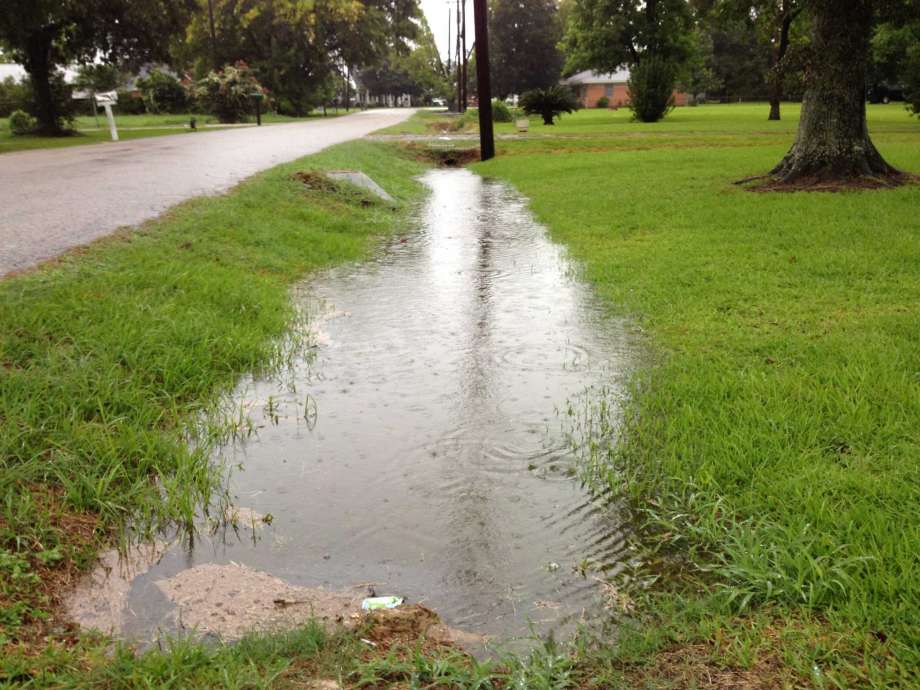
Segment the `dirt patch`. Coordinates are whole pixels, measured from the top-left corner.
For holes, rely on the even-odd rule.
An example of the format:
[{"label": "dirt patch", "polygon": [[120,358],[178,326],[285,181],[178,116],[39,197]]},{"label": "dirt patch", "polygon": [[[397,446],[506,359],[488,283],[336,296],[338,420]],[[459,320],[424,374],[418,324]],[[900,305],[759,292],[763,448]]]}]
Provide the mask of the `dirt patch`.
[{"label": "dirt patch", "polygon": [[417,160],[428,163],[433,163],[440,167],[460,167],[480,160],[480,151],[478,147],[470,148],[436,147],[422,145],[415,143],[409,143],[404,146]]},{"label": "dirt patch", "polygon": [[[57,533],[61,546],[50,550],[59,556],[50,559],[47,545],[36,541],[24,555],[35,578],[28,577],[19,584],[15,581],[0,583],[0,610],[12,611],[24,606],[21,625],[3,630],[12,642],[23,643],[31,647],[30,652],[40,653],[52,633],[62,642],[70,641],[74,626],[68,621],[62,607],[65,595],[81,577],[81,570],[78,564],[91,552],[95,551],[101,539],[98,516],[88,512],[75,511],[64,504],[64,490],[39,485],[28,488],[34,507],[35,522],[42,525],[43,531]],[[9,534],[9,525],[0,517],[0,534]]]},{"label": "dirt patch", "polygon": [[784,182],[768,175],[745,178],[734,183],[752,192],[839,192],[893,189],[909,184],[920,184],[920,176],[904,173],[887,177],[863,177],[846,180],[828,180],[820,177],[810,178],[806,177],[790,182]]},{"label": "dirt patch", "polygon": [[293,174],[293,178],[301,182],[308,188],[312,190],[333,193],[339,191],[340,187],[336,182],[323,174],[315,171],[299,171]]},{"label": "dirt patch", "polygon": [[248,632],[291,629],[315,619],[332,629],[339,625],[354,629],[366,625],[364,636],[376,646],[385,648],[394,643],[423,639],[437,645],[459,646],[481,644],[485,638],[445,626],[433,611],[418,605],[404,605],[395,609],[363,612],[360,604],[367,594],[363,585],[339,592],[319,588],[295,586],[271,575],[234,563],[226,565],[206,564],[183,571],[174,577],[156,583],[160,589],[177,607],[176,616],[179,627],[228,640],[238,639]]},{"label": "dirt patch", "polygon": [[117,633],[122,627],[122,617],[133,580],[148,571],[151,566],[158,562],[169,547],[169,543],[160,541],[149,544],[140,544],[129,547],[126,553],[110,550],[100,555],[96,568],[82,580],[78,587],[68,594],[64,602],[64,607],[69,617],[84,629],[94,629],[107,634]]}]

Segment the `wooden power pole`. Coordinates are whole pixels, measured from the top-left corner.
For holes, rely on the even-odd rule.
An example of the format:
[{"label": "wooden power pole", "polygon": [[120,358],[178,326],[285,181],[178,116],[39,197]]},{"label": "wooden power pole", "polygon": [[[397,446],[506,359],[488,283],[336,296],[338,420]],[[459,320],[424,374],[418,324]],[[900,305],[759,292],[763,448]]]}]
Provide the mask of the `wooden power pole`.
[{"label": "wooden power pole", "polygon": [[480,139],[481,161],[489,160],[495,156],[494,137],[492,114],[489,54],[487,0],[473,0],[474,12],[475,33],[476,39],[475,43]]},{"label": "wooden power pole", "polygon": [[461,71],[462,87],[462,112],[467,112],[469,100],[468,93],[468,62],[466,38],[466,13],[465,11],[467,0],[461,0],[462,6],[462,67]]}]

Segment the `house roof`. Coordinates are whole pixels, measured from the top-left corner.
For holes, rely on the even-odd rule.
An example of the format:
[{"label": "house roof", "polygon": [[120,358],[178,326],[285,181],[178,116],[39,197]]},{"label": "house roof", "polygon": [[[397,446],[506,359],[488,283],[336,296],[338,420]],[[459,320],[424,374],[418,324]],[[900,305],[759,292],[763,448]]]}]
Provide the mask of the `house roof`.
[{"label": "house roof", "polygon": [[[12,76],[14,81],[21,81],[29,77],[23,66],[15,63],[0,63],[0,82]],[[75,79],[77,75],[77,70],[75,66],[63,67],[65,82],[72,83]]]},{"label": "house roof", "polygon": [[626,83],[629,79],[630,73],[628,68],[622,68],[612,73],[599,73],[592,70],[586,70],[578,73],[564,80],[564,83],[571,85],[606,84],[619,84]]}]

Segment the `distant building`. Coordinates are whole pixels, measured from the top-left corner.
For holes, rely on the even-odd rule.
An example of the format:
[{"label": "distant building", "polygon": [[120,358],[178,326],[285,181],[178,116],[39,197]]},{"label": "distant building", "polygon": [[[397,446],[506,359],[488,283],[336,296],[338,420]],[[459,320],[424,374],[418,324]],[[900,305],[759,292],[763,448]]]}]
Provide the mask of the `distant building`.
[{"label": "distant building", "polygon": [[[599,99],[605,96],[608,100],[608,107],[614,109],[629,105],[630,101],[628,82],[630,74],[628,69],[623,68],[613,73],[600,73],[590,70],[580,72],[564,80],[563,83],[573,88],[583,107],[588,108],[595,108]],[[673,93],[675,105],[682,106],[687,104],[690,95],[676,91]]]},{"label": "distant building", "polygon": [[[0,63],[0,83],[8,78],[12,78],[16,83],[28,79],[28,74],[23,66],[15,63]],[[63,67],[65,82],[72,83],[75,79],[77,75],[77,67]]]}]

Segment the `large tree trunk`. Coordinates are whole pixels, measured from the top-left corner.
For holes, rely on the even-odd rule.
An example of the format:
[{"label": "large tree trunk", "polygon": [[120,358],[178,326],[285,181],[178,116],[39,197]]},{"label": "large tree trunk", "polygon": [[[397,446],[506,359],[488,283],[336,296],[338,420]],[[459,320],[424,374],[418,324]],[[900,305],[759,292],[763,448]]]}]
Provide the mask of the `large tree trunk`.
[{"label": "large tree trunk", "polygon": [[771,173],[780,182],[798,185],[853,181],[863,178],[872,178],[879,183],[894,183],[902,176],[882,158],[869,137],[866,120],[865,87],[872,9],[870,0],[816,0],[812,3],[813,23],[812,52],[806,72],[806,89],[796,141],[783,160]]},{"label": "large tree trunk", "polygon": [[59,135],[63,132],[52,92],[51,83],[52,72],[54,67],[51,61],[52,40],[50,34],[41,30],[31,35],[27,43],[26,57],[24,66],[29,75],[34,95],[35,110],[34,115],[38,121],[38,132],[47,135]]}]

